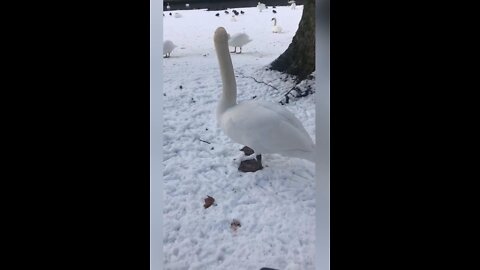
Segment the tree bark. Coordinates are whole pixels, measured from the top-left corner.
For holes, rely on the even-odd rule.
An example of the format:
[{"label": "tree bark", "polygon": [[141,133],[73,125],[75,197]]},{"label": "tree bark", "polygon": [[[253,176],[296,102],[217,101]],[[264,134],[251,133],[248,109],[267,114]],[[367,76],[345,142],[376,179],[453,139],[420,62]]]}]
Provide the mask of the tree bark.
[{"label": "tree bark", "polygon": [[294,75],[298,81],[302,81],[315,70],[315,0],[306,0],[304,5],[302,17],[300,21],[298,29],[289,46],[286,51],[270,64],[270,69],[275,70],[289,74]]}]

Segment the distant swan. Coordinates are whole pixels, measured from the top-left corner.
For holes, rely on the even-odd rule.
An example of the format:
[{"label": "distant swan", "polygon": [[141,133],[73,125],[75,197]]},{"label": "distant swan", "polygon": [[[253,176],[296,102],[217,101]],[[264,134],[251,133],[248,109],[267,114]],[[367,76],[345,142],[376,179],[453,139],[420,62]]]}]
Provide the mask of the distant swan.
[{"label": "distant swan", "polygon": [[260,2],[258,2],[257,7],[261,13],[262,11],[262,10],[266,9],[266,8],[265,4],[264,4]]},{"label": "distant swan", "polygon": [[278,33],[282,32],[282,28],[279,26],[277,26],[277,19],[275,18],[270,19],[273,21],[274,21],[274,25],[272,29],[273,34],[274,33]]},{"label": "distant swan", "polygon": [[291,9],[295,9],[296,8],[296,4],[294,0],[292,0],[287,3],[291,4]]},{"label": "distant swan", "polygon": [[226,31],[223,27],[218,27],[214,34],[214,43],[220,68],[223,91],[217,109],[217,121],[220,127],[226,135],[236,142],[252,148],[256,154],[257,166],[255,170],[263,168],[261,162],[261,154],[272,153],[277,153],[283,155],[305,159],[314,162],[314,153],[315,145],[311,138],[300,121],[288,110],[278,104],[262,101],[251,100],[237,104],[236,100],[237,96],[236,82],[232,63],[228,48],[228,35]]},{"label": "distant swan", "polygon": [[234,51],[231,53],[237,53],[236,50],[237,47],[241,48],[239,53],[243,52],[242,51],[242,47],[248,43],[252,41],[247,34],[243,33],[238,33],[230,37],[228,34],[228,44],[232,47],[234,47]]},{"label": "distant swan", "polygon": [[177,47],[172,41],[168,40],[165,40],[163,46],[163,54],[165,55],[164,58],[168,58],[173,50],[173,49]]}]

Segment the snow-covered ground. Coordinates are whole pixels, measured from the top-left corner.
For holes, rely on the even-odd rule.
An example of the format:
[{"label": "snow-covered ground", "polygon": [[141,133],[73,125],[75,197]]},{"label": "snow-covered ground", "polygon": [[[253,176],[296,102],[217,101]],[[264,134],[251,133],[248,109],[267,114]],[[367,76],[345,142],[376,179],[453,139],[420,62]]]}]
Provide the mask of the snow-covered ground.
[{"label": "snow-covered ground", "polygon": [[[216,125],[215,109],[221,93],[220,73],[213,44],[213,33],[217,27],[222,26],[232,35],[243,30],[254,40],[245,46],[242,54],[231,54],[237,82],[239,102],[253,98],[275,102],[282,100],[284,94],[296,84],[292,80],[278,72],[266,70],[266,66],[286,50],[296,31],[302,14],[303,6],[297,6],[296,11],[286,7],[276,7],[277,14],[273,14],[271,8],[260,12],[255,8],[236,8],[246,13],[238,16],[235,22],[231,20],[232,12],[199,10],[177,11],[183,16],[178,19],[164,11],[164,40],[171,40],[178,46],[172,53],[170,58],[163,59],[164,123],[164,184],[165,190],[164,219],[164,269],[214,269],[257,270],[263,267],[282,269],[314,269],[315,217],[315,203],[314,164],[304,160],[272,154],[263,156],[264,169],[253,173],[245,173],[238,171],[239,162],[244,153],[238,150],[244,146],[232,142]],[[311,137],[315,139],[315,115],[314,96],[310,95],[290,102],[284,106],[291,111],[301,120]],[[272,33],[272,17],[277,17],[277,23],[283,28],[283,33],[277,34]],[[204,200],[209,195],[215,199],[216,204],[204,209]],[[232,219],[237,219],[241,225],[236,231],[231,228]]]}]

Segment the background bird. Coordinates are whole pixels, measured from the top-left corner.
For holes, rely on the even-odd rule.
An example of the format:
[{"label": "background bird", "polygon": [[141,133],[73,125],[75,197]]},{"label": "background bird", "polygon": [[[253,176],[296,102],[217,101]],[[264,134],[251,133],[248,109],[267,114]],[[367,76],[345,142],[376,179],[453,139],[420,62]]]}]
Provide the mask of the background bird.
[{"label": "background bird", "polygon": [[163,54],[165,55],[164,58],[169,58],[172,51],[177,47],[172,41],[168,40],[165,40],[163,46]]}]

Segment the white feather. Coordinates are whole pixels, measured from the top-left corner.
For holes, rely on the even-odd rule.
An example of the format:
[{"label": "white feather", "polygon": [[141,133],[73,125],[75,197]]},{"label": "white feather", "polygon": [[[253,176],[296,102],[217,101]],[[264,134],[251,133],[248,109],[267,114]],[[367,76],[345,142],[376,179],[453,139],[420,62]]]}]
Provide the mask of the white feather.
[{"label": "white feather", "polygon": [[247,34],[243,33],[238,33],[230,37],[229,34],[228,44],[232,47],[242,47],[248,43],[252,41]]},{"label": "white feather", "polygon": [[163,54],[170,54],[174,49],[174,48],[178,47],[172,42],[173,41],[168,40],[164,41],[163,48]]},{"label": "white feather", "polygon": [[275,33],[280,33],[282,32],[282,28],[278,25],[277,24],[277,20],[276,18],[272,18],[272,19],[274,22],[274,26],[272,28],[272,32]]}]

